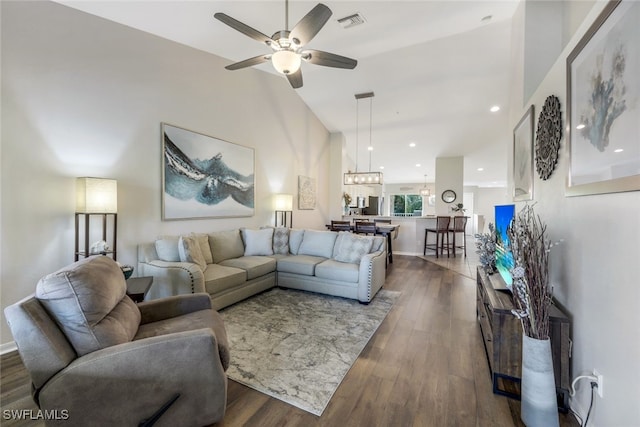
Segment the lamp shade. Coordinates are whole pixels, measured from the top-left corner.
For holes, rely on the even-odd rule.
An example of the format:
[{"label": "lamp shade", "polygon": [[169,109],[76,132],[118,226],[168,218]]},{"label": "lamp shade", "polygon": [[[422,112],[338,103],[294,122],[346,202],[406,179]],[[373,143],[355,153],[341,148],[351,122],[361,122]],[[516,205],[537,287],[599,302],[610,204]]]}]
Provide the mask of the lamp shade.
[{"label": "lamp shade", "polygon": [[293,195],[289,194],[276,194],[274,197],[274,210],[279,211],[293,211]]},{"label": "lamp shade", "polygon": [[81,213],[117,213],[117,181],[112,179],[82,177],[76,179],[76,212]]},{"label": "lamp shade", "polygon": [[298,71],[301,65],[301,56],[293,51],[287,50],[281,50],[273,53],[271,58],[273,66],[279,73],[284,74],[292,74]]}]

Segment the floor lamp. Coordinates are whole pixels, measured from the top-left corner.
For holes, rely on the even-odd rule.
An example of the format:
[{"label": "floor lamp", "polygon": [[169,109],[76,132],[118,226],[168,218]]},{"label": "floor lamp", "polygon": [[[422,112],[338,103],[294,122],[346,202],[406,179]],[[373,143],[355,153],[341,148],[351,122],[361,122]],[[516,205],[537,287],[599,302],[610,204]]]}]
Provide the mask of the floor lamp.
[{"label": "floor lamp", "polygon": [[293,195],[289,194],[276,194],[274,197],[275,221],[275,226],[289,227],[290,229],[292,225]]}]

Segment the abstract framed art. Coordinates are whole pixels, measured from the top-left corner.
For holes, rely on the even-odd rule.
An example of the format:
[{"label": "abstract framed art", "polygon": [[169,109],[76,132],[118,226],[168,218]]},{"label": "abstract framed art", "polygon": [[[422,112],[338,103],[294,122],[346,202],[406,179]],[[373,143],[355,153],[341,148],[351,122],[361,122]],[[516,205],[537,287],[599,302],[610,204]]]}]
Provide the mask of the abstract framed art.
[{"label": "abstract framed art", "polygon": [[609,2],[567,58],[567,122],[570,162],[566,192],[566,196],[575,196],[640,190],[640,78],[640,32],[637,27],[640,20],[640,2],[615,0]]},{"label": "abstract framed art", "polygon": [[161,126],[163,160],[162,189],[162,220],[168,220],[254,216],[254,149],[243,146],[167,124],[163,122]]},{"label": "abstract framed art", "polygon": [[513,134],[513,179],[514,185],[513,200],[518,201],[533,200],[533,152],[534,106],[532,105],[520,120],[514,129]]}]

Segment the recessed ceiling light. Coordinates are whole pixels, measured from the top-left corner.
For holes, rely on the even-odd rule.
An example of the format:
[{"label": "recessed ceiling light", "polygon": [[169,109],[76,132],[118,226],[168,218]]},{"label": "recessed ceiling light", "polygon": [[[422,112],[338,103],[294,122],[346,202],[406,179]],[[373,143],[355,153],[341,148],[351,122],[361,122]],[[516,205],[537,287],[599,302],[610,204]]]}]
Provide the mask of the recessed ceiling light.
[{"label": "recessed ceiling light", "polygon": [[373,151],[373,146],[368,146],[368,151]]},{"label": "recessed ceiling light", "polygon": [[579,130],[585,128],[585,125],[584,124],[580,124],[576,126],[576,129]]},{"label": "recessed ceiling light", "polygon": [[477,171],[481,171],[479,172],[484,171],[484,168],[481,167],[477,169]]},{"label": "recessed ceiling light", "polygon": [[384,166],[380,166],[379,169],[383,170],[385,167]]},{"label": "recessed ceiling light", "polygon": [[619,153],[624,151],[623,149],[619,148],[620,149],[616,149],[615,148],[614,153]]},{"label": "recessed ceiling light", "polygon": [[409,146],[413,148],[414,146],[415,148],[416,144],[412,142],[412,143],[409,144]]},{"label": "recessed ceiling light", "polygon": [[421,167],[421,165],[422,164],[418,163],[417,162],[416,167]]},{"label": "recessed ceiling light", "polygon": [[496,112],[500,110],[500,107],[497,105],[495,105],[490,108],[490,111],[495,113]]}]

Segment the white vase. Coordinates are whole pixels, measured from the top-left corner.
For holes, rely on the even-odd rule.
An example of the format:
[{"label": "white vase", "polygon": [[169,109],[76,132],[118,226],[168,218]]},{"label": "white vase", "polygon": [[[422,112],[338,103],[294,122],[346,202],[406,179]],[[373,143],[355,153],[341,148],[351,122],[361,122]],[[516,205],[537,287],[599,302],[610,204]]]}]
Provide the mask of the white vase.
[{"label": "white vase", "polygon": [[522,353],[521,405],[521,419],[527,427],[559,427],[559,422],[555,384],[550,339],[542,340],[529,337],[523,334]]}]

